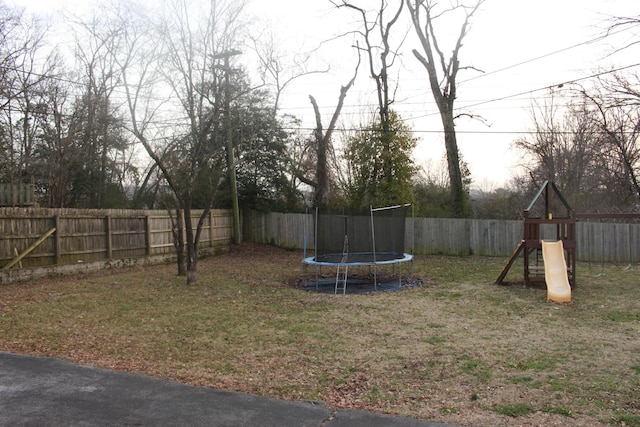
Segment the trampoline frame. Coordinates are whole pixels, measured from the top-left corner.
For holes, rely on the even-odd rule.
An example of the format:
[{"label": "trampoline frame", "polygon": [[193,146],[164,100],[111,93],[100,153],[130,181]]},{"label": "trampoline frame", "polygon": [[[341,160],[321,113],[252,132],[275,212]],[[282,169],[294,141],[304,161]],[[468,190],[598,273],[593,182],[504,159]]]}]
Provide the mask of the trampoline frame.
[{"label": "trampoline frame", "polygon": [[[307,258],[306,253],[307,238],[305,234],[303,246],[304,244],[303,272],[305,285],[308,284],[307,266],[315,266],[316,286],[318,290],[319,276],[319,272],[322,267],[332,267],[337,269],[335,290],[334,293],[337,294],[338,288],[338,278],[341,268],[345,268],[344,277],[345,283],[342,289],[344,294],[346,292],[347,270],[349,266],[366,266],[373,267],[374,288],[377,292],[378,285],[377,276],[377,266],[398,264],[398,278],[399,286],[402,285],[402,271],[400,265],[404,263],[409,263],[408,270],[408,278],[412,277],[412,273],[414,254],[413,256],[415,241],[414,232],[411,233],[411,254],[404,252],[401,258],[386,259],[378,260],[376,255],[375,244],[374,212],[412,206],[412,226],[415,232],[415,213],[413,204],[406,204],[377,208],[370,207],[371,222],[372,252],[365,252],[353,253],[353,255],[371,255],[371,261],[346,261],[351,254],[344,254],[340,257],[341,261],[336,262],[322,261],[315,261],[315,255]],[[316,218],[314,230],[314,242],[317,246],[317,227],[318,209],[317,207],[315,212]],[[340,256],[337,252],[335,255]],[[317,255],[317,247],[315,252]]]}]

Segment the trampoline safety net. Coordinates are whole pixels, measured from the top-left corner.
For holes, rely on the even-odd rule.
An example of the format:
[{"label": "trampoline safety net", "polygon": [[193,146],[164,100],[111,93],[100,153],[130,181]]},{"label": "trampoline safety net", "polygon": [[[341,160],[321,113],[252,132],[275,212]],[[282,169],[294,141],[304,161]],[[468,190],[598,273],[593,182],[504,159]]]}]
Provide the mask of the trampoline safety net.
[{"label": "trampoline safety net", "polygon": [[398,207],[384,208],[358,212],[343,210],[339,213],[335,212],[321,211],[316,212],[316,254],[314,260],[318,262],[341,263],[370,263],[404,258],[405,248],[405,227],[408,205]]}]

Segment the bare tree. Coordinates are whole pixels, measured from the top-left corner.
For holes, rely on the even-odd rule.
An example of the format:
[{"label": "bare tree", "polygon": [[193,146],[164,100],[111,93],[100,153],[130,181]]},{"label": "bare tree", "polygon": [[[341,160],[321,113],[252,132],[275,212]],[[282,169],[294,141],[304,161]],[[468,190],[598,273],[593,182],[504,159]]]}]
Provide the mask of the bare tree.
[{"label": "bare tree", "polygon": [[529,162],[525,166],[527,174],[518,178],[519,185],[523,190],[531,192],[536,190],[544,180],[554,180],[571,202],[574,210],[586,212],[636,211],[640,203],[639,175],[640,171],[640,116],[638,109],[640,98],[634,100],[633,95],[636,85],[633,81],[619,75],[612,75],[601,78],[588,88],[576,86],[568,88],[572,97],[561,103],[562,97],[557,97],[553,92],[543,101],[532,106],[532,118],[533,128],[530,135],[516,140],[513,144],[529,156]]},{"label": "bare tree", "polygon": [[[199,8],[202,4],[191,4],[185,0],[166,2],[158,15],[142,14],[142,8],[122,7],[111,9],[116,27],[112,33],[118,36],[113,45],[113,53],[123,85],[131,132],[161,171],[174,197],[179,218],[184,217],[185,238],[184,242],[186,270],[178,263],[180,273],[186,273],[188,283],[196,283],[200,236],[224,167],[225,150],[215,129],[221,125],[224,73],[230,72],[221,65],[219,53],[229,50],[236,41],[240,14],[244,5],[243,1],[216,1]],[[192,221],[192,207],[197,180],[210,180],[206,206],[195,227]]]},{"label": "bare tree", "polygon": [[632,194],[634,201],[633,205],[640,206],[640,93],[638,86],[640,78],[637,74],[627,77],[614,73],[606,78],[600,77],[596,86],[589,90],[585,89],[581,90],[583,96],[593,108],[595,113],[594,120],[604,137],[602,141],[604,148],[603,153],[609,161],[608,165],[610,169],[611,176],[619,176],[618,182],[622,184],[616,191],[618,197],[622,197],[626,194]]},{"label": "bare tree", "polygon": [[[268,86],[273,94],[274,102],[273,114],[278,116],[282,96],[291,83],[310,75],[327,73],[330,69],[309,69],[308,65],[313,55],[313,51],[301,51],[297,53],[286,52],[280,48],[281,43],[276,38],[271,28],[267,28],[262,33],[255,35],[249,35],[253,49],[258,58],[259,70],[263,85]],[[289,151],[287,162],[290,174],[290,194],[296,193],[299,181],[314,187],[313,206],[322,203],[326,199],[329,187],[329,176],[326,158],[330,143],[322,134],[318,140],[317,129],[311,141],[291,131],[288,143]],[[312,146],[314,159],[315,179],[308,178],[309,174],[305,170],[305,163],[309,164]],[[311,94],[310,98],[316,117],[316,126],[322,129],[317,103]],[[346,92],[354,82],[350,82],[349,86],[341,92],[337,114],[339,115]],[[282,119],[292,124],[300,122],[294,117],[286,116]],[[332,130],[328,136],[330,140]]]},{"label": "bare tree", "polygon": [[[467,216],[469,211],[466,200],[466,191],[463,181],[460,162],[460,157],[455,128],[456,115],[454,105],[457,95],[457,79],[459,71],[463,69],[460,65],[459,54],[463,45],[463,41],[469,31],[472,17],[485,0],[476,0],[474,4],[470,6],[465,5],[463,1],[454,1],[449,8],[439,9],[440,4],[434,0],[406,0],[416,34],[417,34],[423,52],[414,49],[413,54],[426,69],[428,76],[430,88],[439,111],[445,135],[445,143],[448,166],[451,196],[451,205],[453,213],[458,216]],[[436,35],[436,22],[439,18],[461,11],[463,21],[451,55],[448,59]]]},{"label": "bare tree", "polygon": [[560,103],[552,90],[548,97],[544,97],[542,101],[534,101],[531,108],[532,131],[529,135],[515,140],[514,145],[529,157],[528,161],[523,165],[527,175],[520,178],[521,184],[525,186],[527,191],[536,191],[547,180],[554,181],[571,201],[573,208],[582,211],[593,209],[600,198],[599,189],[603,183],[602,144],[601,134],[593,121],[593,114],[583,102],[573,105],[565,105]]},{"label": "bare tree", "polygon": [[[609,27],[607,30],[607,34],[612,33],[618,30],[626,29],[631,28],[636,28],[640,26],[640,15],[627,17],[619,16],[612,17],[609,21]],[[616,50],[618,51],[622,51],[638,44],[640,40],[636,38],[632,38],[626,45]]]},{"label": "bare tree", "polygon": [[[122,126],[113,99],[113,94],[120,82],[120,75],[113,56],[109,54],[119,37],[100,17],[94,17],[89,20],[76,20],[75,25],[81,30],[75,37],[75,56],[80,66],[83,79],[83,92],[78,98],[74,115],[79,119],[76,124],[80,138],[78,146],[83,148],[92,177],[95,182],[92,206],[97,207],[105,207],[107,183],[113,181],[109,175],[114,168],[109,167],[117,162],[116,156],[127,148],[122,133]],[[88,33],[95,37],[86,37]]]},{"label": "bare tree", "polygon": [[338,101],[329,124],[325,130],[323,126],[319,107],[314,97],[309,94],[309,98],[314,110],[316,125],[313,135],[313,154],[315,158],[315,175],[314,179],[307,178],[300,170],[297,175],[300,180],[313,188],[314,190],[312,203],[315,208],[326,204],[328,198],[330,185],[330,171],[328,157],[332,149],[331,143],[333,134],[336,128],[345,99],[349,90],[353,85],[355,81],[360,63],[360,56],[358,56],[358,63],[355,68],[353,76],[347,84],[341,87]]},{"label": "bare tree", "polygon": [[8,8],[4,5],[0,5],[0,126],[2,130],[2,141],[0,145],[0,153],[3,158],[0,168],[5,180],[12,184],[8,187],[13,190],[14,185],[34,180],[39,173],[35,165],[35,154],[38,141],[39,124],[35,117],[47,109],[44,99],[46,95],[46,82],[52,76],[59,59],[55,51],[44,52],[46,31],[36,19],[29,19],[20,13]]},{"label": "bare tree", "polygon": [[[359,15],[363,29],[356,31],[365,45],[361,48],[357,43],[356,49],[365,51],[368,62],[369,74],[375,83],[378,107],[379,122],[382,131],[380,135],[382,151],[379,155],[381,159],[382,177],[388,187],[394,178],[390,149],[394,135],[390,128],[392,119],[391,105],[394,101],[394,92],[389,74],[398,56],[398,51],[402,44],[406,35],[401,33],[397,46],[392,47],[392,40],[396,30],[395,27],[398,22],[404,7],[404,0],[399,0],[392,10],[388,0],[380,0],[378,10],[370,11],[365,9],[348,0],[342,0],[341,3],[333,2],[336,7],[351,9]],[[377,170],[372,175],[377,176]]]},{"label": "bare tree", "polygon": [[[45,68],[36,70],[38,64],[35,60],[42,49],[46,30],[41,28],[39,23],[36,19],[28,20],[20,11],[10,8],[4,4],[0,4],[0,109],[4,109],[7,105],[33,87],[38,85],[48,76],[44,72],[49,71]],[[28,79],[23,78],[26,74]],[[19,73],[23,76],[21,80]]]},{"label": "bare tree", "polygon": [[312,56],[312,52],[289,53],[284,51],[279,47],[280,43],[271,29],[265,29],[262,33],[254,35],[250,34],[249,36],[253,50],[258,58],[258,69],[263,85],[268,86],[272,91],[274,98],[274,112],[276,115],[279,111],[281,97],[290,84],[303,77],[315,74],[328,73],[328,69],[319,70],[309,69],[308,65]]},{"label": "bare tree", "polygon": [[44,202],[48,207],[65,208],[71,186],[71,176],[83,153],[74,146],[74,142],[69,133],[69,114],[73,91],[68,83],[59,79],[49,79],[46,84],[43,100],[46,107],[35,116],[41,131],[41,140],[37,150],[39,160],[38,167],[40,171],[40,180],[46,189]]}]

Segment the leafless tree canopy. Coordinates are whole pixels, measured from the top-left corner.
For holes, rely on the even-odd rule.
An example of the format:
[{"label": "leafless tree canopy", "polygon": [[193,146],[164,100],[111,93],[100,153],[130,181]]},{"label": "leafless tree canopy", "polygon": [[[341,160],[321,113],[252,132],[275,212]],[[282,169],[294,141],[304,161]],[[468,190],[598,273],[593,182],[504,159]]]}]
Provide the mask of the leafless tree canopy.
[{"label": "leafless tree canopy", "polygon": [[[455,128],[455,112],[454,105],[457,95],[457,83],[458,73],[465,68],[460,66],[460,54],[463,42],[469,31],[473,16],[484,2],[484,0],[478,0],[470,6],[461,1],[452,2],[450,7],[442,6],[437,2],[429,0],[406,0],[416,34],[420,42],[421,50],[414,49],[413,54],[424,67],[427,72],[430,89],[439,111],[445,135],[445,143],[448,166],[451,196],[451,209],[454,214],[460,216],[468,216],[468,208],[466,192],[463,180],[460,157]],[[452,14],[459,14],[461,23],[458,37],[449,57],[445,52],[437,35],[436,22],[443,17]]]}]

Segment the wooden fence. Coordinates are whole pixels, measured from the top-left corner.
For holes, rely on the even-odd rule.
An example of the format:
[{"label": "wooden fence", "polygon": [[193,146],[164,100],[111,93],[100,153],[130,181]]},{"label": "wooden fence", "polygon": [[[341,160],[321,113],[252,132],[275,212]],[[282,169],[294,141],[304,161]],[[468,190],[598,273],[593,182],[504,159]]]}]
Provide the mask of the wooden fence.
[{"label": "wooden fence", "polygon": [[[14,261],[16,265],[9,271],[27,267],[67,266],[124,259],[147,259],[159,256],[174,257],[175,252],[170,218],[166,211],[136,210],[91,210],[16,208],[0,208],[0,268],[6,267]],[[476,255],[508,258],[523,235],[523,221],[416,218],[408,218],[405,238],[406,250],[418,254]],[[577,222],[577,258],[582,261],[632,263],[640,263],[640,223]],[[262,213],[250,211],[243,214],[242,223],[244,241],[269,244],[289,248],[313,250],[314,244],[313,215],[277,213]],[[213,210],[206,219],[200,244],[203,249],[228,247],[232,237],[232,216],[229,210]],[[36,243],[39,239],[43,240],[17,263],[16,258]],[[553,229],[541,228],[543,238],[554,236]],[[195,221],[202,211],[193,211]]]},{"label": "wooden fence", "polygon": [[9,206],[13,207],[18,206],[32,206],[36,205],[35,196],[35,184],[14,184],[0,183],[0,206]]},{"label": "wooden fence", "polygon": [[[175,255],[175,249],[170,215],[165,211],[147,210],[94,210],[15,208],[0,208],[0,268],[4,268],[14,261],[20,267],[39,267],[57,265],[66,265],[120,259]],[[205,221],[199,246],[204,249],[225,247],[229,245],[232,237],[232,217],[228,210],[211,210]],[[40,240],[43,240],[17,263],[16,258]],[[203,211],[192,211],[195,225]],[[48,238],[40,239],[48,233]]]},{"label": "wooden fence", "polygon": [[[422,218],[407,218],[405,243],[407,252],[413,250],[415,254],[476,255],[508,258],[523,237],[523,221],[463,219]],[[577,259],[582,261],[632,263],[640,263],[640,224],[628,223],[585,222],[576,223],[576,251]],[[311,251],[314,246],[313,215],[299,214],[268,213],[248,212],[243,215],[243,234],[245,240],[257,243],[265,243],[290,248],[306,248]],[[553,238],[555,231],[552,225],[542,225],[541,230],[542,238]]]}]

